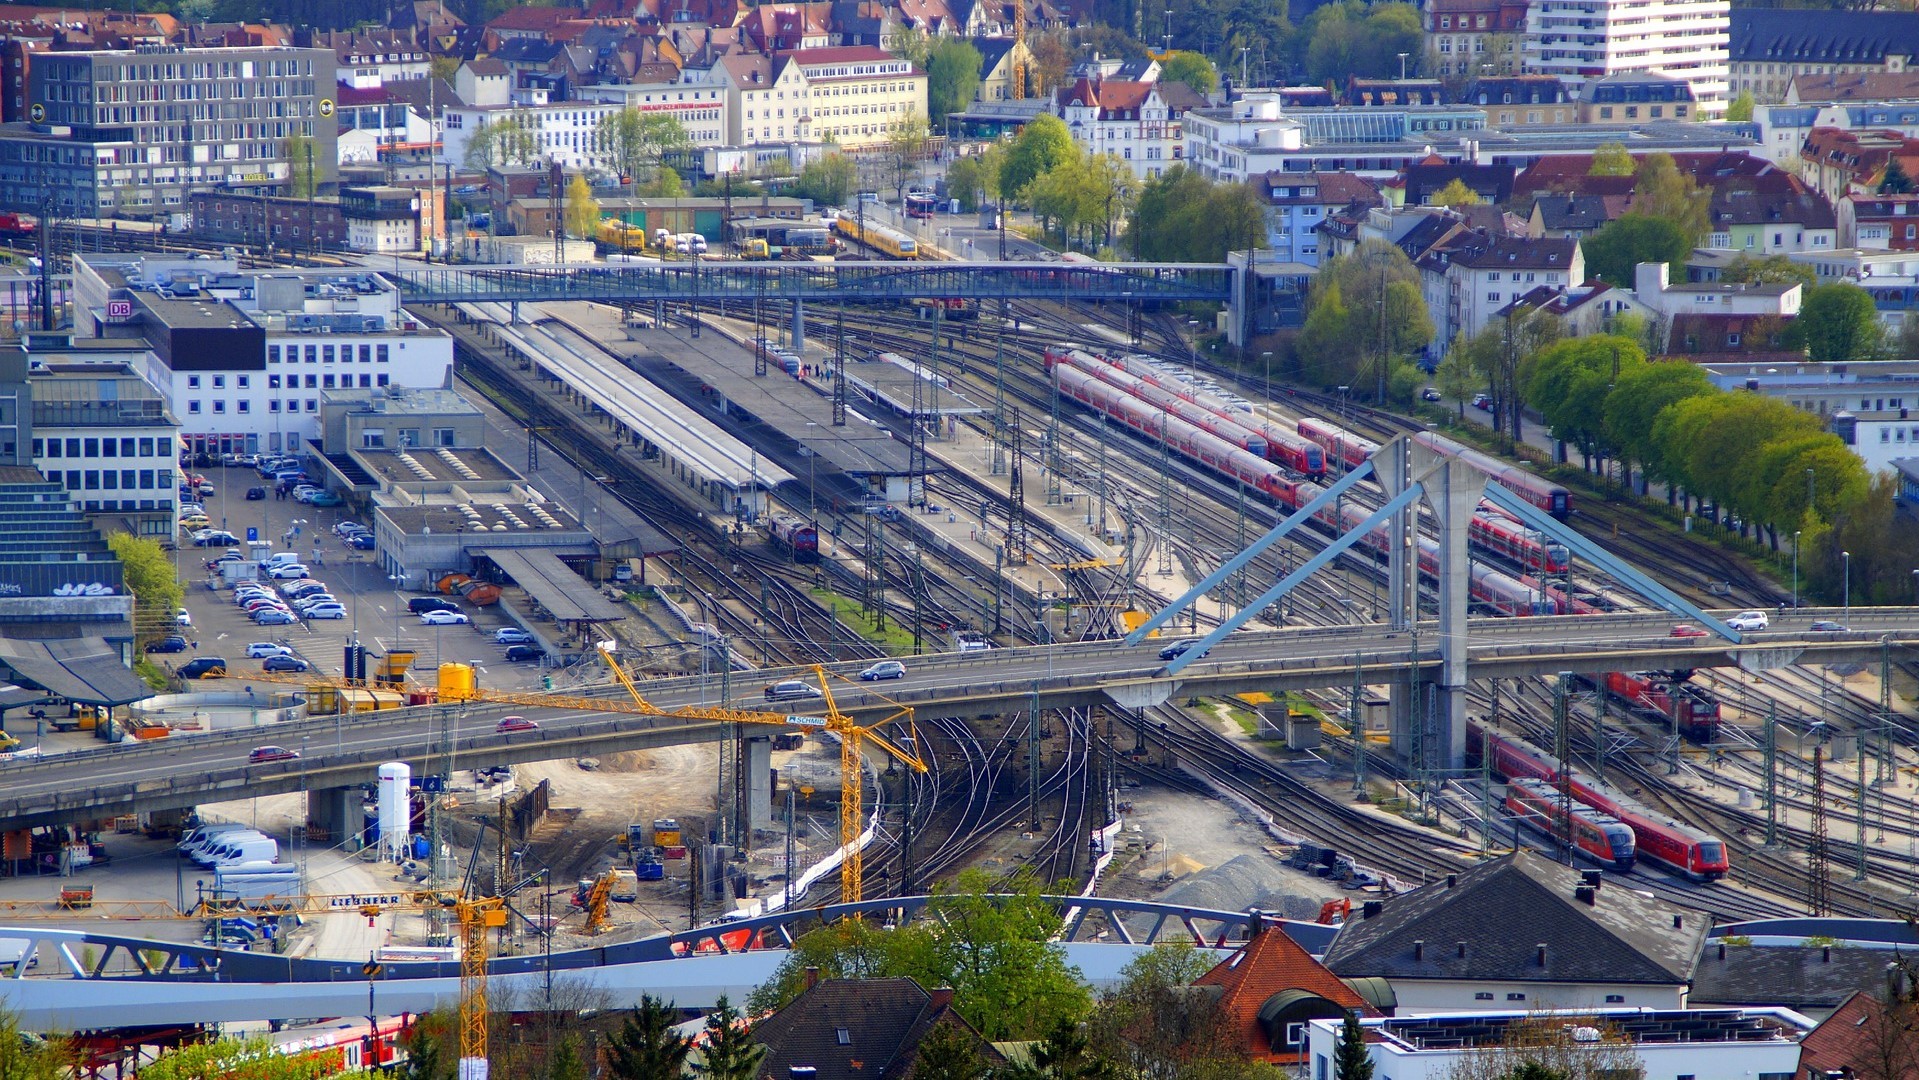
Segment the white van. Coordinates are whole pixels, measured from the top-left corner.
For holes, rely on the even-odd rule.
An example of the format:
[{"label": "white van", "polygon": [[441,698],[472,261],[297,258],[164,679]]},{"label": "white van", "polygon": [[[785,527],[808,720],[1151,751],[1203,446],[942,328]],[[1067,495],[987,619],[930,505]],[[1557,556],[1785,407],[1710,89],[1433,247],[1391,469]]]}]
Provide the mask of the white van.
[{"label": "white van", "polygon": [[220,874],[235,876],[248,875],[297,876],[299,867],[294,863],[285,863],[269,860],[250,860],[241,863],[223,864],[220,868]]},{"label": "white van", "polygon": [[244,828],[239,830],[223,832],[212,836],[195,848],[189,849],[188,854],[196,863],[206,864],[231,845],[248,839],[261,838],[265,835],[251,828]]},{"label": "white van", "polygon": [[230,841],[212,853],[206,863],[209,869],[222,870],[251,862],[277,862],[279,851],[276,840],[264,836],[254,836]]},{"label": "white van", "polygon": [[[208,867],[218,863],[231,863],[240,861],[239,856],[251,844],[256,851],[260,841],[272,842],[269,838],[255,830],[247,830],[224,835],[192,854],[194,861]],[[269,854],[249,857],[273,861],[277,858],[277,845]]]},{"label": "white van", "polygon": [[263,571],[270,571],[279,566],[298,564],[299,560],[297,553],[289,552],[279,552],[271,555],[258,564]]},{"label": "white van", "polygon": [[214,837],[224,833],[244,830],[248,827],[237,823],[209,823],[197,827],[187,832],[175,846],[182,854],[198,848]]}]

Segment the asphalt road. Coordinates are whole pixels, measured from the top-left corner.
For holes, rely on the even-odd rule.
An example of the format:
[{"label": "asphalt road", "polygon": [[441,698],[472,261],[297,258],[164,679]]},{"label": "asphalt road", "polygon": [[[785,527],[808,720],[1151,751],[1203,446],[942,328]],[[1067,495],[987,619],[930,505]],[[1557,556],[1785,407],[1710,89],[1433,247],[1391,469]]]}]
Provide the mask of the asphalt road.
[{"label": "asphalt road", "polygon": [[[719,737],[711,714],[701,718],[621,714],[560,707],[559,695],[531,695],[522,703],[432,707],[309,719],[275,726],[111,746],[0,766],[0,824],[9,827],[121,810],[193,805],[203,801],[365,782],[383,760],[410,760],[424,773],[442,767],[449,738],[459,767],[555,759]],[[1128,647],[1109,641],[911,658],[905,678],[880,684],[853,682],[859,665],[843,666],[830,682],[839,708],[868,722],[886,719],[905,701],[926,715],[985,715],[1017,709],[1036,688],[1050,708],[1171,692],[1226,693],[1304,685],[1345,685],[1357,663],[1381,679],[1408,669],[1414,635],[1368,625],[1237,634],[1171,680],[1157,656],[1167,638]],[[1735,647],[1717,638],[1670,638],[1673,619],[1662,613],[1534,619],[1478,619],[1470,624],[1472,662],[1478,672],[1705,667],[1726,662],[1730,649],[1766,651],[1770,663],[1805,662],[1815,649],[1823,660],[1872,658],[1888,631],[1908,640],[1919,627],[1919,609],[1853,609],[1848,634],[1812,634],[1805,630],[1815,618],[1839,618],[1840,612],[1805,609]],[[685,677],[641,684],[650,701],[665,709],[709,706],[817,717],[818,701],[765,702],[763,685],[800,672],[763,671],[749,681],[733,676],[724,703],[719,676]],[[304,751],[298,759],[249,766],[247,752],[265,743]],[[502,735],[494,727],[508,713],[536,719],[539,730]],[[1420,627],[1419,648],[1428,665],[1436,659],[1437,625]],[[625,701],[617,685],[590,691],[592,698]]]}]

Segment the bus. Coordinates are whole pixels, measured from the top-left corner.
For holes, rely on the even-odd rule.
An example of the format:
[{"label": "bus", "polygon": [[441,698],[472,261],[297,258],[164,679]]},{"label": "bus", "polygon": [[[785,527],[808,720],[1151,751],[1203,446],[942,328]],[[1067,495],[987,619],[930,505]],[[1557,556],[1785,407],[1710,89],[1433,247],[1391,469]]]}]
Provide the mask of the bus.
[{"label": "bus", "polygon": [[934,195],[927,193],[908,193],[905,199],[906,212],[908,217],[921,219],[929,219],[933,217],[935,209],[939,202]]}]

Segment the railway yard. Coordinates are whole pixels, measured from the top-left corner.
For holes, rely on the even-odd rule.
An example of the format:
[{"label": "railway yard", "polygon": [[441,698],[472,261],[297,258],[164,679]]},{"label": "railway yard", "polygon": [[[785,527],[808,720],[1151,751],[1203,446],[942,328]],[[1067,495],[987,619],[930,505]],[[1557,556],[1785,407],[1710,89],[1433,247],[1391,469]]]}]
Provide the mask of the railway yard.
[{"label": "railway yard", "polygon": [[[1415,420],[1212,363],[1193,349],[1192,327],[1172,313],[1079,303],[939,301],[808,309],[801,342],[790,312],[752,303],[418,305],[415,315],[453,335],[459,388],[485,412],[495,452],[513,456],[583,524],[671,538],[669,549],[636,558],[637,583],[606,594],[628,617],[605,630],[638,687],[697,685],[699,704],[757,708],[783,680],[829,664],[855,689],[868,665],[941,653],[1118,640],[1400,435],[1475,464],[1516,495],[1700,608],[1777,612],[1780,625],[1840,613],[1785,610],[1787,590],[1740,556],[1637,510],[1618,491],[1544,478]],[[1912,658],[1888,645],[1879,664],[1616,672],[1472,682],[1467,760],[1451,767],[1421,746],[1396,745],[1387,703],[1406,670],[1355,665],[1346,684],[1307,691],[1017,711],[982,718],[918,714],[873,728],[895,751],[869,749],[863,898],[920,895],[975,867],[1000,880],[1026,871],[1055,891],[1150,899],[1202,888],[1223,910],[1261,905],[1307,921],[1339,899],[1394,894],[1521,845],[1613,874],[1637,890],[1734,922],[1809,913],[1897,919],[1919,908],[1919,748]],[[776,737],[764,758],[738,723],[701,742],[481,769],[445,763],[452,794],[431,826],[451,860],[423,872],[503,891],[537,877],[517,904],[550,948],[604,945],[737,915],[846,900],[841,874],[823,872],[844,837],[839,747],[817,735]],[[1485,502],[1469,525],[1471,613],[1522,620],[1655,610],[1642,596],[1511,513]],[[1214,587],[1157,635],[1163,661],[1241,610],[1386,501],[1376,484],[1362,482]],[[1244,625],[1249,629],[1393,626],[1383,524]],[[190,900],[194,885],[154,873],[165,845],[107,837],[117,862],[150,870],[124,889],[99,868],[96,912],[40,911],[47,886],[31,877],[0,881],[0,913],[67,927]],[[322,912],[295,946],[306,957],[446,945],[442,916]],[[618,694],[590,641],[578,635],[516,693]],[[412,866],[397,875],[329,841],[312,892],[359,893],[425,880]],[[305,835],[304,805],[281,795],[201,805],[201,816]],[[1437,617],[1438,540],[1420,536],[1413,636]],[[487,825],[537,790],[544,816],[511,854]],[[626,904],[592,899],[608,870],[646,868]],[[867,232],[895,257],[905,233],[841,221],[848,242]],[[655,847],[629,830],[650,822],[692,838]],[[778,775],[766,806],[747,794],[762,766]],[[337,668],[338,645],[302,651],[324,673]],[[137,932],[179,940],[181,919]],[[1669,620],[1674,638],[1707,633]]]}]

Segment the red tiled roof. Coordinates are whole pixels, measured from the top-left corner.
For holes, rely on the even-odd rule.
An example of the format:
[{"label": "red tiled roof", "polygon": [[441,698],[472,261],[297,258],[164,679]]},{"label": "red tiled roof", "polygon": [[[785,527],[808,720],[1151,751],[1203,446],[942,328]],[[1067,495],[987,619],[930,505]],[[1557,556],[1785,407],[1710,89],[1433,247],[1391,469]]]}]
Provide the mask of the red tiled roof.
[{"label": "red tiled roof", "polygon": [[[1869,1073],[1868,1067],[1884,1050],[1904,1046],[1908,1055],[1919,1043],[1919,1034],[1909,1009],[1904,1019],[1906,1032],[1886,1038],[1881,1028],[1886,1014],[1885,1007],[1875,996],[1857,991],[1801,1041],[1801,1073],[1807,1075],[1849,1074],[1878,1076],[1881,1070],[1875,1065]],[[1919,1060],[1909,1055],[1888,1080],[1919,1080]]]},{"label": "red tiled roof", "polygon": [[1272,996],[1287,990],[1303,990],[1362,1015],[1377,1015],[1363,999],[1280,929],[1268,927],[1255,934],[1247,944],[1195,981],[1196,986],[1218,986],[1222,988],[1221,1008],[1241,1035],[1248,1052],[1263,1057],[1294,1056],[1283,1048],[1273,1049],[1257,1018],[1261,1008]]}]

